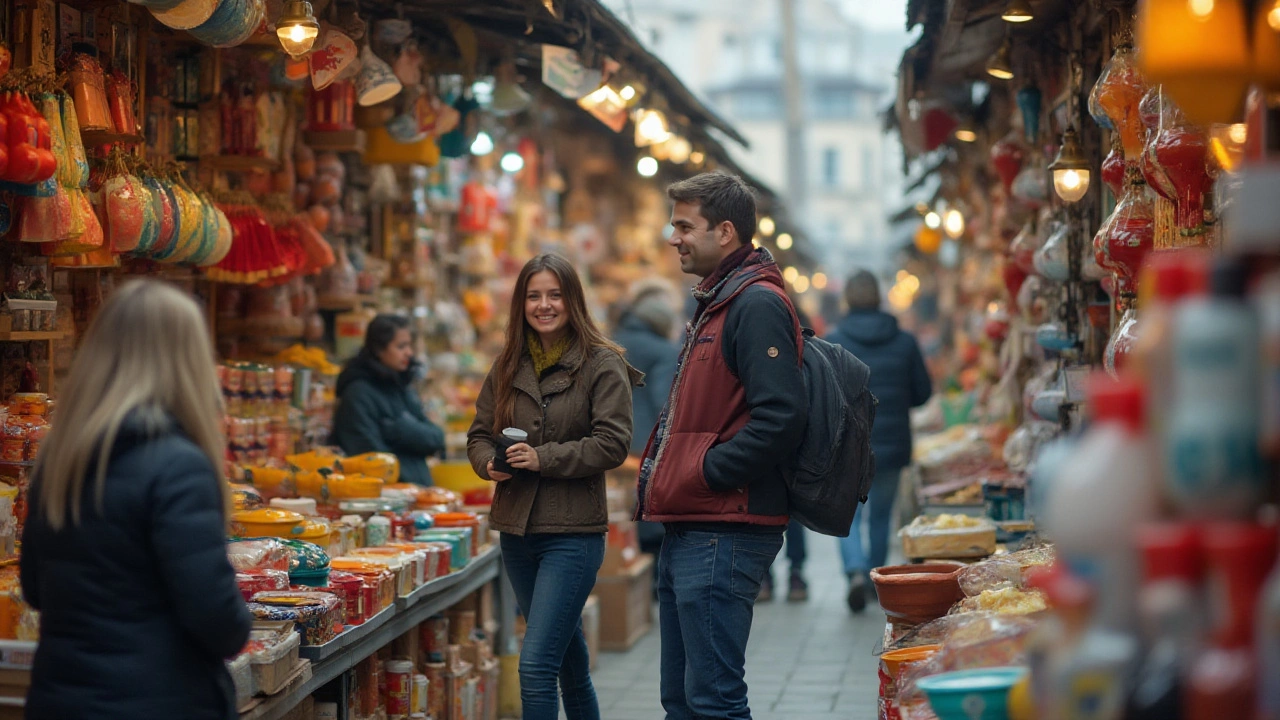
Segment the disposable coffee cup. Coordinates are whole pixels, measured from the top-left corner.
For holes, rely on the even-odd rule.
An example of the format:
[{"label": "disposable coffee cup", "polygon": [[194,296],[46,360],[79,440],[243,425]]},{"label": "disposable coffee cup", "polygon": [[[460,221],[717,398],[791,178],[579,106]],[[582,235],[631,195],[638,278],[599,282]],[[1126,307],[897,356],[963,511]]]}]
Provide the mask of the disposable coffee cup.
[{"label": "disposable coffee cup", "polygon": [[511,475],[515,474],[516,469],[511,467],[507,460],[507,450],[516,444],[527,443],[528,439],[528,433],[518,428],[505,428],[495,442],[497,453],[493,462],[494,470]]}]

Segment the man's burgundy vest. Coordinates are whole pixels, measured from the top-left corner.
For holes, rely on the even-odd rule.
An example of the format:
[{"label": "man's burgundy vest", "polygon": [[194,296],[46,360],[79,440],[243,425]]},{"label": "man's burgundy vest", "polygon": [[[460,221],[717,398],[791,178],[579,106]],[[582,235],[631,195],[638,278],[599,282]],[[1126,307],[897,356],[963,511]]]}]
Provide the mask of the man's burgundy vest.
[{"label": "man's burgundy vest", "polygon": [[[646,482],[642,469],[641,505],[636,515],[653,522],[734,522],[775,526],[788,524],[788,515],[750,515],[748,479],[743,478],[738,490],[717,493],[708,487],[703,472],[703,460],[713,446],[729,441],[747,423],[749,416],[743,385],[726,364],[723,351],[724,329],[731,303],[752,284],[766,283],[789,304],[777,266],[771,264],[744,270],[740,277],[732,278],[720,294],[687,332],[677,376],[668,400],[665,420],[651,438],[644,457],[653,459],[654,466]],[[804,342],[796,321],[798,348]]]}]

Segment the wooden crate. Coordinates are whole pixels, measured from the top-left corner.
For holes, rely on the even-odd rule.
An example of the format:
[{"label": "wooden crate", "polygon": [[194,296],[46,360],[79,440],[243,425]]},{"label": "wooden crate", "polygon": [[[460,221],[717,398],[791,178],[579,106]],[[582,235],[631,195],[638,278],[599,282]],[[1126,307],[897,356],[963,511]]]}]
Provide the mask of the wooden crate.
[{"label": "wooden crate", "polygon": [[652,628],[653,556],[645,554],[618,575],[598,577],[594,592],[600,603],[600,649],[607,651],[627,651]]}]

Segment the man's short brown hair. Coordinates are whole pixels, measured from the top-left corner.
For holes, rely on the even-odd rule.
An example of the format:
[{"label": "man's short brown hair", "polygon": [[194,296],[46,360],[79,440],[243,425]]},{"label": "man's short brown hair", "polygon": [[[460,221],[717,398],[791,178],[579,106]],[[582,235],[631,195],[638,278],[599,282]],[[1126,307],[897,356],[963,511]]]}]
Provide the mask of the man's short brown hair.
[{"label": "man's short brown hair", "polygon": [[706,172],[668,186],[667,193],[672,202],[695,203],[700,204],[700,213],[711,229],[728,220],[734,227],[740,242],[745,245],[752,242],[757,228],[756,211],[756,200],[754,190],[736,175],[718,172]]}]

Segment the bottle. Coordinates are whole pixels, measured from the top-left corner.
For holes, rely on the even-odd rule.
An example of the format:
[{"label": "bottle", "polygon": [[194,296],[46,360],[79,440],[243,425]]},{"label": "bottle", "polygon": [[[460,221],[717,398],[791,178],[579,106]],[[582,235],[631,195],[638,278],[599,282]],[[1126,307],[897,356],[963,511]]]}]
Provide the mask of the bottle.
[{"label": "bottle", "polygon": [[1274,529],[1250,523],[1231,522],[1211,524],[1204,530],[1204,545],[1207,564],[1212,630],[1212,638],[1209,648],[1197,656],[1188,676],[1184,717],[1188,720],[1219,720],[1254,717],[1260,684],[1274,683],[1275,676],[1266,677],[1267,683],[1259,683],[1259,665],[1254,653],[1255,616],[1263,585],[1276,560],[1277,538]]},{"label": "bottle", "polygon": [[1145,526],[1138,531],[1138,543],[1143,553],[1145,582],[1139,596],[1139,611],[1145,650],[1126,715],[1127,720],[1181,720],[1184,683],[1200,643],[1203,623],[1198,590],[1202,574],[1201,541],[1196,528],[1189,524],[1168,523]]},{"label": "bottle", "polygon": [[1096,595],[1095,624],[1119,631],[1130,631],[1135,625],[1140,560],[1132,541],[1132,529],[1156,518],[1158,511],[1158,484],[1151,470],[1150,446],[1144,430],[1144,391],[1131,377],[1114,380],[1098,372],[1088,386],[1093,423],[1081,440],[1073,463],[1065,466],[1050,488],[1045,524],[1047,533],[1055,539],[1058,555],[1069,571],[1089,584]]},{"label": "bottle", "polygon": [[1261,424],[1262,436],[1260,442],[1263,454],[1275,469],[1280,463],[1280,269],[1262,277],[1255,289],[1252,299],[1259,316],[1261,328],[1262,364],[1262,413]]},{"label": "bottle", "polygon": [[1173,321],[1177,305],[1187,298],[1201,295],[1208,289],[1208,254],[1190,250],[1153,254],[1144,269],[1144,277],[1140,287],[1146,297],[1142,300],[1142,318],[1132,357],[1134,371],[1144,382],[1147,388],[1149,433],[1152,437],[1160,437],[1173,389]]},{"label": "bottle", "polygon": [[1070,690],[1064,677],[1063,669],[1074,654],[1089,624],[1094,594],[1088,585],[1068,572],[1062,562],[1055,562],[1046,568],[1032,573],[1027,582],[1028,587],[1042,591],[1053,609],[1029,634],[1026,647],[1029,687],[1035,709],[1033,717],[1039,720],[1063,720],[1065,707]]},{"label": "bottle", "polygon": [[1213,271],[1211,296],[1190,299],[1179,306],[1174,319],[1174,392],[1163,440],[1164,465],[1169,493],[1185,518],[1215,520],[1244,519],[1252,514],[1262,498],[1264,484],[1259,449],[1260,421],[1259,328],[1255,312],[1242,301],[1246,271],[1241,263],[1224,259]]},{"label": "bottle", "polygon": [[390,541],[391,535],[391,522],[389,518],[381,515],[376,515],[369,518],[366,525],[366,547],[377,547],[385,545]]}]

